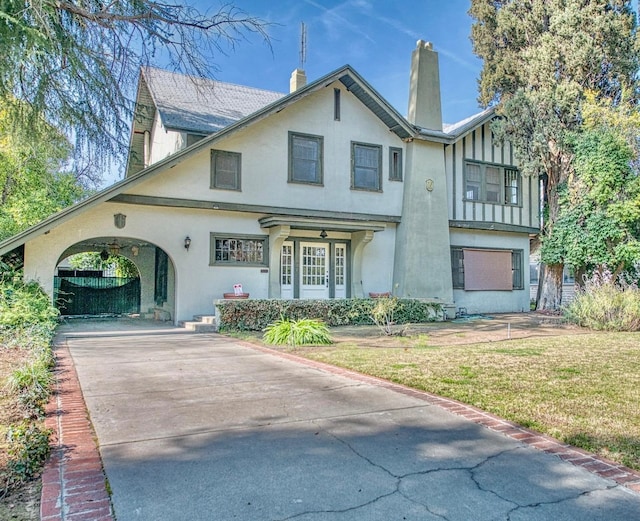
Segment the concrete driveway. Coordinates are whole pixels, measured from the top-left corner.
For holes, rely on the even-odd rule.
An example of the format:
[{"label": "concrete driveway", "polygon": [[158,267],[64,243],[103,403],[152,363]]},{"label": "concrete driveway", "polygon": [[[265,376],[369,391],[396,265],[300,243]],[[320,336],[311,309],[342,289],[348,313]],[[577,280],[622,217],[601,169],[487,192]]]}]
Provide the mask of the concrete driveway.
[{"label": "concrete driveway", "polygon": [[442,409],[422,398],[248,347],[237,341],[213,334],[197,335],[170,328],[117,331],[112,327],[95,327],[90,331],[79,323],[59,330],[66,337],[98,439],[117,520],[211,520],[222,521],[297,520],[301,521],[348,520],[474,521],[485,520],[598,520],[607,521],[640,519],[640,494]]}]

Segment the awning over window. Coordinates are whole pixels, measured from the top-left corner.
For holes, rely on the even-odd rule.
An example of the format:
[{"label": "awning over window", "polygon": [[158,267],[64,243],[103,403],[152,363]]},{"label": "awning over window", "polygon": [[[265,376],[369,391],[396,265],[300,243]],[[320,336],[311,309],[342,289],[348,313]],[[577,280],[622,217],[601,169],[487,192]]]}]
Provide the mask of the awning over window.
[{"label": "awning over window", "polygon": [[513,290],[512,262],[512,250],[494,250],[464,249],[464,290]]}]

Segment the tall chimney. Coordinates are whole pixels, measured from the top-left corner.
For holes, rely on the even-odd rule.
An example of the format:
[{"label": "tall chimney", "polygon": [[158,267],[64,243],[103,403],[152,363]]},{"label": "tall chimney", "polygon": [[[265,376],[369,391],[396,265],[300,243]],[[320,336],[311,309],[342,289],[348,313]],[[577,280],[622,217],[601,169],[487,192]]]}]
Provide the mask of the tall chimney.
[{"label": "tall chimney", "polygon": [[304,70],[297,68],[292,72],[290,80],[290,93],[292,93],[306,85],[307,81],[306,75]]},{"label": "tall chimney", "polygon": [[442,118],[440,88],[438,54],[434,51],[431,43],[420,39],[412,55],[408,115],[408,121],[416,126],[433,130],[442,130]]}]

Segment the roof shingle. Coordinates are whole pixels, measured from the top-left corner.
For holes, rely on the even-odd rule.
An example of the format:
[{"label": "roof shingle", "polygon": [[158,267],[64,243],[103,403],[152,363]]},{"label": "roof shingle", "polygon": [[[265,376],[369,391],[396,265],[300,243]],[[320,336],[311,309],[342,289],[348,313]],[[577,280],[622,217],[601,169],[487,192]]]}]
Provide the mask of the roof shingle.
[{"label": "roof shingle", "polygon": [[207,134],[213,133],[255,112],[285,96],[283,93],[264,90],[207,79],[197,78],[146,66],[143,70],[144,79],[150,91],[165,128],[177,129]]}]

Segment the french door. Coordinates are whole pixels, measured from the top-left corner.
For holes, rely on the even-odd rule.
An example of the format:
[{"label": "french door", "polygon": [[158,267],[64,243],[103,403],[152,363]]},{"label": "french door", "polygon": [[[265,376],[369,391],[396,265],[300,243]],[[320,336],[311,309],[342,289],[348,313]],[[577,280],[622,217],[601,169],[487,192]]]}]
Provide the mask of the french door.
[{"label": "french door", "polygon": [[329,244],[321,243],[300,243],[300,299],[324,299],[329,298],[329,264],[328,260]]},{"label": "french door", "polygon": [[347,298],[347,245],[343,243],[301,242],[296,243],[287,241],[283,244],[281,252],[281,296],[285,299],[299,298],[305,299]]}]

